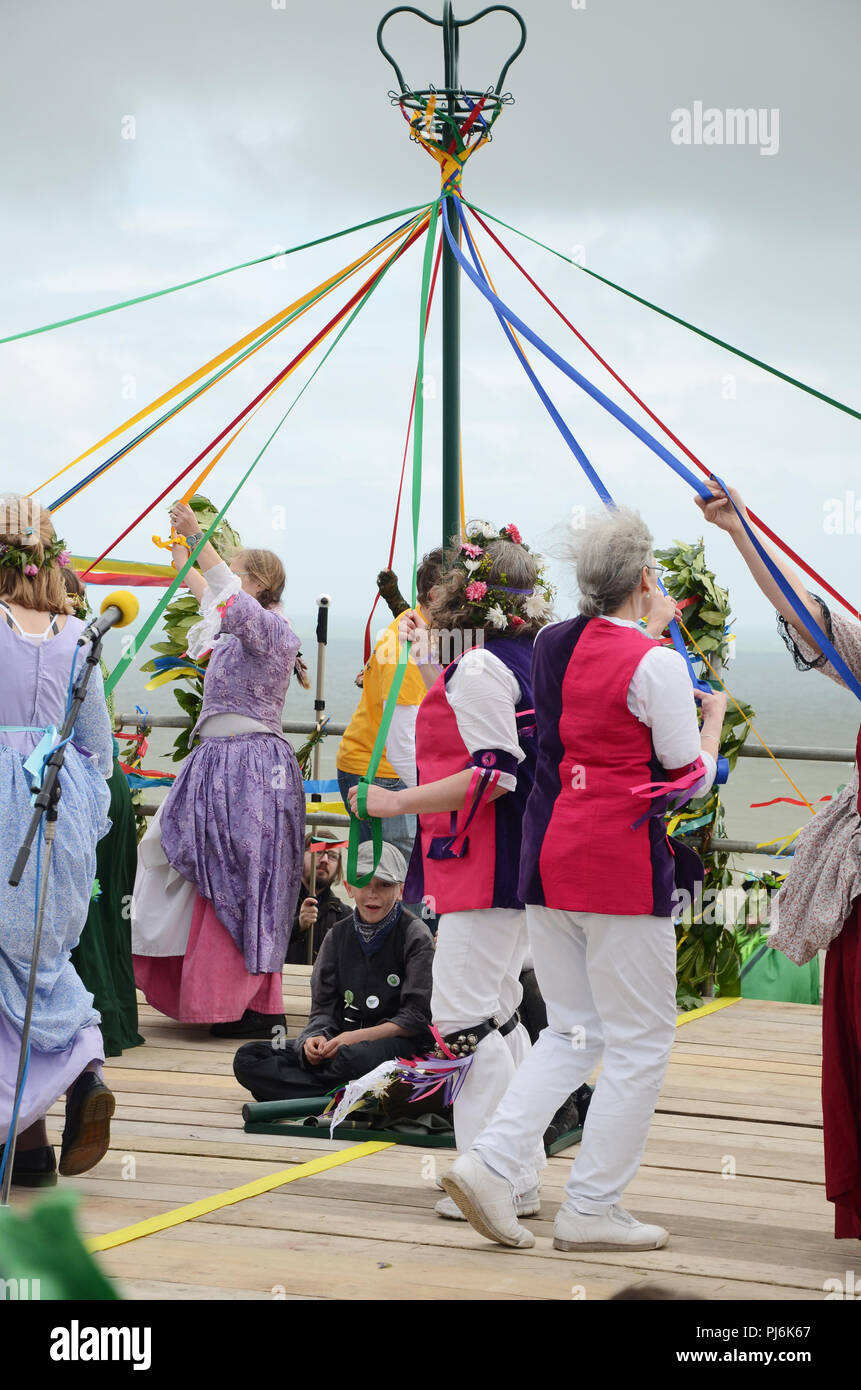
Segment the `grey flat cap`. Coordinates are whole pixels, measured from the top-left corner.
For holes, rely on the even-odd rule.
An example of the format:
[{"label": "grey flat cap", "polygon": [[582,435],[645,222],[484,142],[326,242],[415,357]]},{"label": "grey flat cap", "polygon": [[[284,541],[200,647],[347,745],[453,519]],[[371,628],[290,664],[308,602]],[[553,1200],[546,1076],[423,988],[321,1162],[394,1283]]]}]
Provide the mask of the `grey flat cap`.
[{"label": "grey flat cap", "polygon": [[407,865],[401,852],[392,844],[385,842],[383,844],[379,863],[374,870],[374,855],[372,841],[365,841],[359,847],[357,855],[357,872],[362,878],[373,870],[375,878],[385,882],[402,884],[405,880],[407,872]]}]

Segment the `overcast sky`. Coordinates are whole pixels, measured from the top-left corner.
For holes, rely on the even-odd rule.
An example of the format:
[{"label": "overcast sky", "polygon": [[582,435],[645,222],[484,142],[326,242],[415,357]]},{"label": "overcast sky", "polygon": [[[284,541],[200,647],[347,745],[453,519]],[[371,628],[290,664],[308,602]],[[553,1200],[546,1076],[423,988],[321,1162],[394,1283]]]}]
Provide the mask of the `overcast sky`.
[{"label": "overcast sky", "polygon": [[[465,193],[481,206],[565,252],[584,247],[586,265],[845,402],[861,408],[858,119],[859,10],[853,0],[659,0],[522,1],[529,41],[505,83],[515,98],[465,172]],[[84,0],[0,7],[4,54],[2,183],[3,335],[251,258],[434,196],[439,176],[386,98],[394,77],[374,43],[383,0],[376,0],[179,0]],[[861,603],[861,483],[857,421],[742,362],[506,232],[516,256],[600,351],[701,458],[739,487],[751,505],[852,600]],[[288,609],[305,614],[328,589],[336,620],[363,617],[387,550],[416,356],[421,259],[417,247],[392,273],[313,383],[229,513],[245,541],[278,549],[288,565]],[[27,491],[203,362],[369,246],[377,233],[369,232],[118,313],[2,347],[3,485]],[[591,492],[476,290],[463,284],[463,436],[467,514],[519,524],[525,538],[541,549],[574,506],[593,504]],[[276,373],[346,297],[344,293],[296,324],[58,513],[57,527],[77,552],[100,552]],[[540,376],[615,498],[641,509],[661,545],[702,533],[688,486],[544,361]],[[501,296],[620,404],[628,400],[497,251],[487,257]],[[673,111],[706,108],[763,110],[772,147],[673,143]],[[284,384],[208,480],[205,491],[224,500],[308,374]],[[389,44],[414,86],[443,81],[440,32],[402,15],[389,26]],[[496,15],[463,34],[462,83],[484,89],[513,47],[511,19]],[[723,538],[711,532],[710,562],[731,589],[741,631],[768,626],[771,617]],[[439,542],[439,396],[428,401],[421,547]],[[825,532],[825,505],[858,489],[859,519],[849,535]],[[123,559],[158,560],[150,535],[168,524],[162,510],[118,547]],[[427,372],[440,378],[439,315],[428,340]],[[396,561],[406,580],[410,551],[404,524]],[[110,452],[104,448],[66,477],[76,479]],[[567,578],[559,575],[563,616],[573,605]],[[286,508],[287,529],[272,529],[277,507]],[[48,504],[62,487],[55,483],[38,494]]]}]

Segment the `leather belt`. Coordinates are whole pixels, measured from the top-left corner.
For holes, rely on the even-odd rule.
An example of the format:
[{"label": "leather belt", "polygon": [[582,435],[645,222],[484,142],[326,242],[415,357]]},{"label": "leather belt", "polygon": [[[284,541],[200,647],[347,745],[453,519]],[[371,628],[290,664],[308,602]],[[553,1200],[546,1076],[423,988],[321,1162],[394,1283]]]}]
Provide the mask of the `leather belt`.
[{"label": "leather belt", "polygon": [[[520,1022],[519,1014],[516,1010],[513,1015],[501,1025],[497,1024],[495,1019],[491,1018],[465,1029],[444,1036],[443,1041],[454,1056],[465,1057],[475,1052],[479,1043],[492,1032],[497,1032],[502,1036],[509,1034]],[[444,1056],[438,1046],[435,1050],[435,1055]]]}]

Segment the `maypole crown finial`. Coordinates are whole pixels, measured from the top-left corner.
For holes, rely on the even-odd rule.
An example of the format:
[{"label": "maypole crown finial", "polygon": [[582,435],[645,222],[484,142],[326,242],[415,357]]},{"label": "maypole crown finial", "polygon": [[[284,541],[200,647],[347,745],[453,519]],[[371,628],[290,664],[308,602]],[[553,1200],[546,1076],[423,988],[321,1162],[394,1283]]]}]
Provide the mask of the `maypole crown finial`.
[{"label": "maypole crown finial", "polygon": [[[522,16],[509,5],[491,5],[466,20],[456,20],[451,0],[444,0],[443,19],[437,19],[410,5],[399,6],[384,14],[377,29],[377,41],[381,52],[394,70],[399,90],[390,92],[391,103],[400,107],[410,126],[412,138],[441,159],[444,192],[458,191],[462,165],[467,155],[491,139],[491,129],[503,106],[512,103],[513,97],[503,91],[507,72],[526,44],[526,27]],[[459,31],[495,12],[511,14],[520,27],[520,42],[503,66],[495,84],[482,90],[464,89],[459,80]],[[400,67],[383,42],[383,32],[391,17],[401,13],[409,13],[442,30],[444,57],[444,85],[440,87],[412,88],[406,82]]]}]

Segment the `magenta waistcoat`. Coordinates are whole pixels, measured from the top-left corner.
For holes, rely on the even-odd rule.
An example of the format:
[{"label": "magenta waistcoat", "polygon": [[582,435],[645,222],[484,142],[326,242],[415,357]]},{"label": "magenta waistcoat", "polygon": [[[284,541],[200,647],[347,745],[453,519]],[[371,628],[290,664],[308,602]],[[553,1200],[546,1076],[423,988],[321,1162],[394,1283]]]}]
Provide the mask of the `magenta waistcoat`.
[{"label": "magenta waistcoat", "polygon": [[468,796],[464,811],[419,815],[418,831],[403,896],[408,903],[428,898],[435,913],[502,907],[519,909],[524,906],[517,890],[523,814],[532,784],[535,762],[535,748],[530,667],[533,643],[531,638],[496,638],[487,640],[485,647],[514,673],[522,693],[516,709],[520,745],[525,757],[518,763],[513,755],[498,749],[482,749],[470,754],[460,734],[457,721],[446,694],[446,684],[458,666],[456,661],[442,674],[423,700],[416,722],[416,761],[419,784],[428,784],[472,767],[480,771],[514,773],[517,787],[492,801],[484,794],[473,809],[473,795]]},{"label": "magenta waistcoat", "polygon": [[667,796],[651,801],[631,789],[644,784],[679,781],[701,762],[665,770],[654,752],[650,730],[627,709],[628,688],[638,665],[654,644],[644,633],[597,618],[581,618],[550,627],[536,644],[532,675],[539,749],[535,783],[524,817],[520,891],[526,903],[567,910],[608,914],[669,916],[678,865],[663,819]]}]

